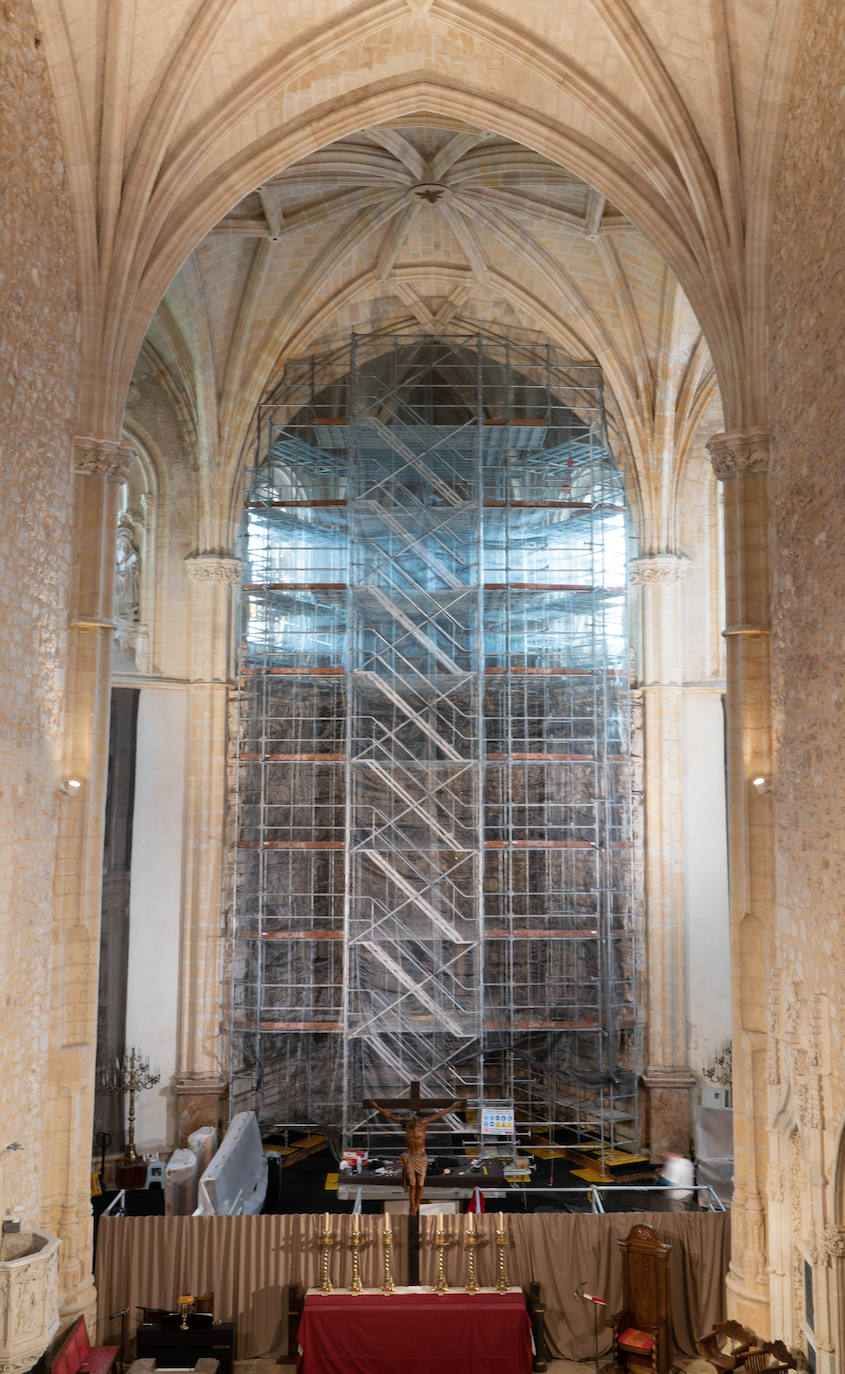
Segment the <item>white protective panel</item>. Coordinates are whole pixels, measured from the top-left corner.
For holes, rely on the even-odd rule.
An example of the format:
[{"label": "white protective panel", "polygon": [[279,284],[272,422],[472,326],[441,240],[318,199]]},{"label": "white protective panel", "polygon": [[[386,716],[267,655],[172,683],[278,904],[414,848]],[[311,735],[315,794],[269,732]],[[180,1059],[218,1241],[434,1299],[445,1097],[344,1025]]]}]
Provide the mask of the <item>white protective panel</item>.
[{"label": "white protective panel", "polygon": [[198,1203],[203,1213],[223,1215],[230,1214],[255,1214],[261,1212],[267,1190],[268,1164],[263,1149],[257,1118],[254,1112],[243,1112],[234,1117],[219,1149],[200,1179]]},{"label": "white protective panel", "polygon": [[218,1148],[218,1134],[216,1126],[205,1126],[197,1129],[188,1136],[188,1148],[195,1154],[198,1164],[198,1172],[200,1176],[206,1171]]},{"label": "white protective panel", "polygon": [[165,1171],[165,1215],[190,1215],[196,1207],[198,1169],[196,1154],[191,1149],[178,1149],[172,1154]]}]

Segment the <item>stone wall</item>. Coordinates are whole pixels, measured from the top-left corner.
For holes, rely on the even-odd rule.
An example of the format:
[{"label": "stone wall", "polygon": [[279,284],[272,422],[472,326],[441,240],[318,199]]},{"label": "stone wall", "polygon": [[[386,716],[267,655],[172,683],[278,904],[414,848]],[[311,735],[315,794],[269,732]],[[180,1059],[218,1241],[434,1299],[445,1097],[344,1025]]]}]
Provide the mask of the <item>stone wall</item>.
[{"label": "stone wall", "polygon": [[[830,1349],[838,1340],[831,1272],[823,1263],[825,1230],[841,1218],[841,1204],[824,1185],[833,1180],[836,1144],[845,1107],[845,1074],[841,1063],[845,975],[843,872],[845,865],[845,736],[842,725],[845,696],[845,525],[845,374],[841,363],[845,322],[845,222],[839,210],[845,157],[845,109],[842,78],[845,41],[839,0],[808,0],[775,208],[771,273],[773,457],[770,478],[774,558],[773,673],[778,920],[776,963],[783,976],[772,983],[768,1075],[771,1111],[776,1128],[770,1183],[770,1261],[781,1290],[782,1323],[774,1300],[772,1318],[778,1334],[801,1338],[805,1321],[798,1272],[802,1255],[816,1264],[815,1339],[822,1369],[835,1367]],[[814,1181],[802,1198],[801,1178]]]},{"label": "stone wall", "polygon": [[[28,1222],[38,1221],[49,1161],[42,1158],[40,1107],[47,1077],[46,1042],[49,1011],[56,830],[59,810],[74,803],[59,793],[72,519],[71,429],[77,386],[77,318],[75,238],[51,87],[37,26],[28,0],[0,6],[0,289],[0,508],[0,804],[0,968],[3,972],[0,1060],[4,1100],[0,1139],[0,1209],[19,1211]],[[22,1151],[5,1152],[12,1141],[21,1142]]]}]

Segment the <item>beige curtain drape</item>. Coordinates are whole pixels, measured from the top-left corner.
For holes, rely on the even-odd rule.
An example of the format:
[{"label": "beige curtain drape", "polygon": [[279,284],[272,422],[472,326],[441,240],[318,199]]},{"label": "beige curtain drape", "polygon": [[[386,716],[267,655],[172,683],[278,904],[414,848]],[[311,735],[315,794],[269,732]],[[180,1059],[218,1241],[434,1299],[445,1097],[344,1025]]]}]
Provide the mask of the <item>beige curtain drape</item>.
[{"label": "beige curtain drape", "polygon": [[[277,1216],[103,1218],[100,1223],[95,1274],[101,1315],[130,1306],[130,1332],[133,1336],[139,1305],[173,1308],[179,1295],[215,1293],[215,1320],[237,1322],[237,1358],[269,1354],[287,1348],[286,1286],[318,1287],[320,1255],[315,1241],[323,1216],[283,1215]],[[616,1242],[638,1222],[648,1222],[671,1246],[672,1311],[675,1343],[680,1353],[695,1354],[695,1340],[724,1317],[724,1281],[729,1259],[729,1213],[651,1213],[594,1215],[542,1213],[505,1215],[510,1240],[506,1260],[507,1277],[514,1287],[540,1282],[546,1305],[546,1330],[551,1355],[576,1360],[590,1359],[593,1347],[592,1307],[573,1297],[578,1284],[607,1299],[608,1316],[621,1306],[621,1262]],[[440,1223],[453,1242],[447,1249],[447,1270],[451,1286],[463,1287],[466,1259],[462,1244],[464,1216],[421,1217],[420,1281],[425,1286],[433,1286],[437,1261],[433,1232]],[[361,1274],[365,1287],[379,1287],[383,1274],[382,1218],[362,1215],[361,1229],[370,1242],[361,1250]],[[329,1270],[336,1290],[347,1287],[351,1279],[350,1215],[331,1217],[337,1240]],[[495,1211],[475,1219],[484,1240],[475,1253],[480,1284],[491,1287],[496,1276]],[[406,1281],[407,1217],[394,1217],[392,1263],[397,1284]],[[119,1322],[100,1320],[99,1340],[119,1341]],[[610,1331],[599,1325],[600,1352],[610,1347]]]}]

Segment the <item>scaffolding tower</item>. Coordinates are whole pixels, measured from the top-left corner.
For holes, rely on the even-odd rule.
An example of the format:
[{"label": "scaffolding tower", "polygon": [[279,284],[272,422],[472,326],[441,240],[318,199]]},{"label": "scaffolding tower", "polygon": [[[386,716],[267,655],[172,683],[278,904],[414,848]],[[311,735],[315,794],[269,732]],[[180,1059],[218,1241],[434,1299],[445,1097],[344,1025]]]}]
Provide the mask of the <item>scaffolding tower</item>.
[{"label": "scaffolding tower", "polygon": [[537,1144],[637,1145],[637,953],[634,927],[625,505],[620,479],[607,450],[600,369],[563,358],[547,344],[467,335],[418,336],[353,336],[347,349],[293,363],[259,413],[257,451],[245,505],[231,1023],[232,1110],[255,1107],[264,1123],[335,1126],[347,1147],[367,1144],[378,1122],[365,1103],[421,1083],[425,1094],[468,1098],[480,1134],[483,1107],[511,1108]]}]

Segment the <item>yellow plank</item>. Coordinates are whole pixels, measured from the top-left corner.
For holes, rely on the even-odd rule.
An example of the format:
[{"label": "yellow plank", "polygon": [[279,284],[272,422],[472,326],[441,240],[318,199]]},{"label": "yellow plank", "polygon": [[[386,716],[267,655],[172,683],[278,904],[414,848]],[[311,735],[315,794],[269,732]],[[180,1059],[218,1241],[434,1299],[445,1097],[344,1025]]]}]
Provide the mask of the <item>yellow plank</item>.
[{"label": "yellow plank", "polygon": [[329,1191],[338,1191],[339,1175],[336,1171],[335,1173],[328,1173],[326,1176],[325,1189]]},{"label": "yellow plank", "polygon": [[[649,1163],[648,1158],[643,1156],[635,1156],[631,1154],[618,1151],[614,1152],[606,1151],[603,1156],[604,1162],[607,1167],[611,1167],[639,1163]],[[600,1146],[579,1146],[578,1151],[583,1154],[594,1154],[600,1158],[602,1154]]]},{"label": "yellow plank", "polygon": [[608,1176],[593,1170],[584,1168],[586,1169],[576,1169],[571,1171],[574,1176],[582,1179],[590,1183],[599,1184],[608,1182]]}]

